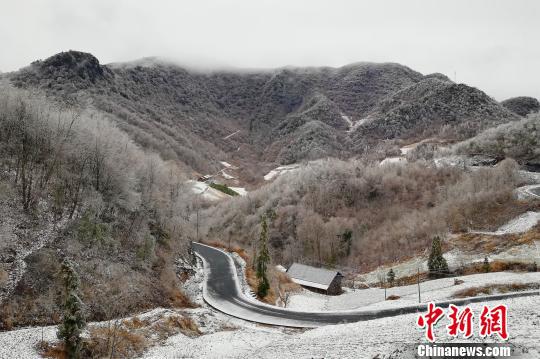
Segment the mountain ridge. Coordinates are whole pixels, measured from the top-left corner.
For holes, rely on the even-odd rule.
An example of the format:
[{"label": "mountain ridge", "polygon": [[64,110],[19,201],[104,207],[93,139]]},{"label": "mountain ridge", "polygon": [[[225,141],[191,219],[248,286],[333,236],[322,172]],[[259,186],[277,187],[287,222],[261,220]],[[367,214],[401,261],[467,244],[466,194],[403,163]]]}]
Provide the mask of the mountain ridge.
[{"label": "mountain ridge", "polygon": [[8,76],[16,87],[41,89],[57,101],[84,106],[90,101],[96,109],[114,117],[116,123],[143,147],[157,152],[164,158],[178,161],[197,172],[211,172],[219,169],[219,160],[231,159],[254,169],[255,177],[259,176],[263,167],[328,157],[346,158],[358,155],[383,140],[410,140],[434,134],[453,140],[464,140],[491,126],[517,120],[517,116],[479,90],[463,84],[455,84],[442,74],[424,75],[400,64],[359,62],[339,67],[287,67],[275,69],[240,71],[223,70],[197,71],[154,59],[144,59],[129,63],[102,65],[92,54],[70,51],[51,56]]}]

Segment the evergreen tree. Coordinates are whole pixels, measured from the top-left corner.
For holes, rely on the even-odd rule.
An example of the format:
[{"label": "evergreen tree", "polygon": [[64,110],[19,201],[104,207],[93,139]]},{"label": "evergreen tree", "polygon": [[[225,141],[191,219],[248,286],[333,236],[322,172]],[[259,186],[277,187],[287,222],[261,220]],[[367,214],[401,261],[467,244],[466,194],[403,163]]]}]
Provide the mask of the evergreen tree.
[{"label": "evergreen tree", "polygon": [[353,232],[349,229],[347,229],[339,236],[341,239],[341,243],[344,249],[345,254],[347,257],[350,256],[352,244],[352,236]]},{"label": "evergreen tree", "polygon": [[267,245],[268,229],[267,223],[266,216],[262,215],[261,218],[261,231],[259,241],[259,250],[257,258],[257,269],[256,273],[259,283],[257,292],[258,296],[262,298],[266,296],[270,287],[269,282],[266,275],[267,267],[270,260],[270,257]]},{"label": "evergreen tree", "polygon": [[448,265],[442,253],[442,245],[441,240],[437,235],[432,242],[432,246],[428,261],[429,273],[430,277],[435,277],[435,278],[444,276],[444,274],[449,273]]},{"label": "evergreen tree", "polygon": [[393,285],[395,278],[395,273],[392,268],[391,268],[387,274],[388,284],[389,282],[390,286],[394,286]]},{"label": "evergreen tree", "polygon": [[482,268],[483,272],[487,273],[490,272],[490,264],[488,259],[487,256],[484,259],[484,260]]},{"label": "evergreen tree", "polygon": [[64,282],[65,290],[64,315],[62,324],[59,326],[57,334],[58,338],[63,340],[68,358],[79,358],[82,344],[81,334],[86,324],[82,310],[83,304],[79,296],[79,279],[73,267],[73,265],[68,259],[64,259],[61,270],[61,275]]}]

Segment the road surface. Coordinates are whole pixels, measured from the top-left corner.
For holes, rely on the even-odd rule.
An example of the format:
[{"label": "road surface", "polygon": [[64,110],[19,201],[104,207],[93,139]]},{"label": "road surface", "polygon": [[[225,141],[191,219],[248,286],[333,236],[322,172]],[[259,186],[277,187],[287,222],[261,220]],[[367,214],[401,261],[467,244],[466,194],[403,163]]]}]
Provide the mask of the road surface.
[{"label": "road surface", "polygon": [[[195,252],[203,261],[205,269],[205,282],[203,288],[203,297],[208,304],[218,310],[232,316],[254,322],[266,324],[295,327],[316,327],[333,324],[341,324],[424,311],[426,304],[379,310],[355,310],[327,312],[305,312],[276,307],[249,298],[242,293],[233,261],[229,255],[223,251],[203,244],[193,243]],[[436,303],[442,307],[446,307],[450,304],[462,305],[467,303],[502,299],[513,296],[538,295],[538,291],[534,291],[465,299]]]}]

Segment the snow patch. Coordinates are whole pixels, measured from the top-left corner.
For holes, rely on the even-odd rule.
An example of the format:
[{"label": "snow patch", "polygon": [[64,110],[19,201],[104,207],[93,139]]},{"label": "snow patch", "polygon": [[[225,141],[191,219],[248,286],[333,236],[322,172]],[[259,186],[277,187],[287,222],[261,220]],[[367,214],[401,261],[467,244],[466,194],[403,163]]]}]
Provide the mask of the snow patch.
[{"label": "snow patch", "polygon": [[349,126],[349,128],[347,131],[347,133],[351,133],[355,131],[357,128],[372,121],[372,119],[370,118],[364,118],[357,121],[353,121],[347,116],[342,114],[341,116],[343,120],[347,122]]},{"label": "snow patch", "polygon": [[529,185],[521,187],[519,187],[516,191],[518,195],[518,198],[522,200],[531,199],[540,199],[540,187],[539,183],[534,185]]},{"label": "snow patch", "polygon": [[[326,357],[351,359],[376,358],[406,358],[415,356],[404,353],[411,344],[425,342],[424,331],[417,328],[416,323],[418,314],[407,314],[394,317],[384,318],[355,323],[328,326],[306,331],[286,331],[265,327],[243,327],[235,331],[224,331],[198,337],[192,339],[180,334],[169,338],[163,347],[158,347],[146,354],[143,358],[163,358],[182,357],[205,358],[301,358]],[[516,348],[517,353],[522,353],[522,358],[538,358],[540,351],[538,336],[537,321],[531,319],[537,316],[537,297],[532,296],[505,300],[508,309],[508,329],[511,334],[509,342]],[[497,337],[484,339],[476,335],[468,339],[448,337],[445,322],[435,326],[435,336],[442,342],[501,342]],[[475,303],[470,306],[475,313],[479,313],[483,304],[492,304],[493,302]]]},{"label": "snow patch", "polygon": [[287,165],[278,167],[273,170],[272,170],[267,174],[264,176],[264,180],[269,181],[282,174],[288,172],[298,169],[300,166],[300,164],[290,164],[292,165]]},{"label": "snow patch", "polygon": [[230,196],[209,186],[207,183],[193,180],[188,180],[186,183],[190,186],[193,193],[202,195],[203,198],[210,201],[216,201],[224,199],[230,197]]},{"label": "snow patch", "polygon": [[241,196],[245,196],[249,193],[248,192],[244,187],[228,187],[232,190],[236,192]]},{"label": "snow patch", "polygon": [[408,162],[406,158],[404,157],[387,157],[378,164],[381,166],[396,164],[404,164]]},{"label": "snow patch", "polygon": [[493,232],[479,231],[471,231],[471,233],[475,233],[491,235],[517,234],[526,232],[535,226],[540,220],[540,212],[535,212],[529,211],[513,219]]},{"label": "snow patch", "polygon": [[234,179],[235,177],[226,173],[223,169],[221,172],[221,175],[226,179]]},{"label": "snow patch", "polygon": [[[385,300],[385,294],[384,289],[376,287],[352,290],[338,296],[329,296],[305,290],[297,294],[293,294],[289,300],[288,309],[310,312],[352,310],[360,309],[364,310],[392,308],[418,304],[418,286],[414,284],[406,286],[387,288],[386,295],[397,295],[401,299],[389,301]],[[526,283],[540,283],[540,272],[527,273],[505,272],[497,272],[495,273],[486,273],[450,278],[446,278],[421,282],[420,287],[422,303],[433,301],[442,301],[451,299],[455,292],[462,289],[495,284]],[[455,278],[463,280],[463,284],[457,285],[453,284]]]}]

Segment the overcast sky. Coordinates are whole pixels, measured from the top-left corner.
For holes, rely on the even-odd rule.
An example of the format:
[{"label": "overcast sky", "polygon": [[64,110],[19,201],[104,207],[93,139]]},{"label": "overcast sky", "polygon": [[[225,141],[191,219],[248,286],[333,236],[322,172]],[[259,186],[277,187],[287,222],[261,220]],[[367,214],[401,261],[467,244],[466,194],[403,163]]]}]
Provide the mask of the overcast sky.
[{"label": "overcast sky", "polygon": [[540,0],[444,0],[349,1],[295,0],[279,1],[237,0],[195,1],[75,0],[0,0],[0,71],[11,71],[64,50],[74,49],[93,53],[102,63],[127,61],[150,56],[164,57],[186,64],[203,66],[266,67],[318,65],[339,66],[356,61],[399,62],[423,73],[441,72],[458,81],[478,87],[499,100],[512,96],[529,95],[540,98]]}]

